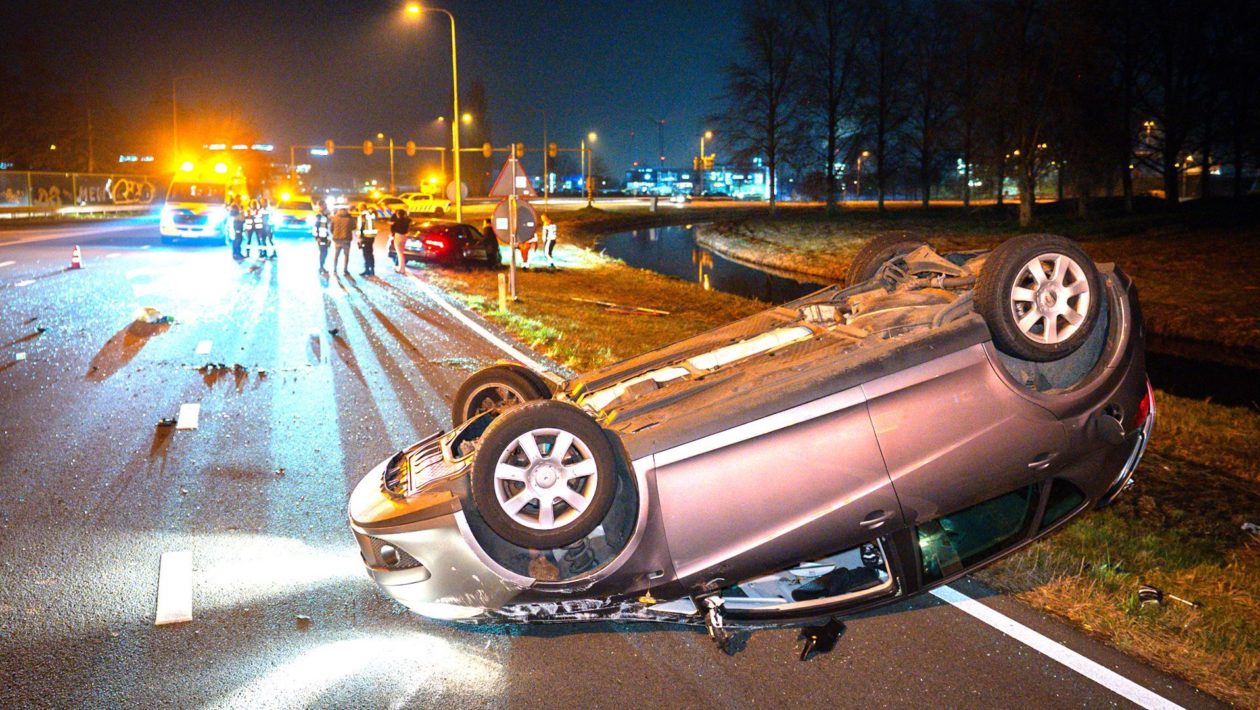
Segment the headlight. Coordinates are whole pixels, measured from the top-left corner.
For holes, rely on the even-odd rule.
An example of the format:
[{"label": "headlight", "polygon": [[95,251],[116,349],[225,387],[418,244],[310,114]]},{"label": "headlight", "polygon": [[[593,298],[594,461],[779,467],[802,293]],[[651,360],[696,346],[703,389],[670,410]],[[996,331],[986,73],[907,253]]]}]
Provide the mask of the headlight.
[{"label": "headlight", "polygon": [[213,207],[208,209],[204,212],[209,222],[218,222],[224,220],[227,214],[226,208],[222,207]]}]

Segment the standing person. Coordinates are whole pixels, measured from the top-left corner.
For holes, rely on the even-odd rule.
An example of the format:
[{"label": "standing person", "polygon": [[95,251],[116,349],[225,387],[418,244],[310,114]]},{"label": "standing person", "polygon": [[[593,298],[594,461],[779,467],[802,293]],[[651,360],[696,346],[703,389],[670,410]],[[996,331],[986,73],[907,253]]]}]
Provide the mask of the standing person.
[{"label": "standing person", "polygon": [[407,210],[398,208],[391,226],[391,240],[393,241],[396,258],[396,272],[401,273],[406,273],[406,260],[404,250],[405,238],[410,229],[411,221]]},{"label": "standing person", "polygon": [[245,256],[247,257],[251,255],[250,246],[254,247],[253,256],[263,256],[261,237],[261,211],[259,202],[255,200],[250,200],[245,216],[244,229],[246,233],[245,246]]},{"label": "standing person", "polygon": [[557,239],[557,227],[551,220],[548,215],[544,214],[541,219],[542,225],[543,250],[549,264],[549,268],[555,269],[555,264],[553,254]]},{"label": "standing person", "polygon": [[228,210],[229,214],[228,223],[230,225],[231,233],[233,258],[238,261],[243,260],[242,247],[245,220],[239,196],[233,196],[230,201]]},{"label": "standing person", "polygon": [[261,258],[268,259],[275,259],[276,255],[272,223],[272,212],[270,198],[264,198],[260,204],[260,225],[261,243],[263,247]]},{"label": "standing person", "polygon": [[375,276],[374,242],[377,232],[375,225],[375,215],[370,206],[364,203],[358,205],[360,212],[358,217],[357,234],[364,264],[364,270],[361,275],[367,277]]},{"label": "standing person", "polygon": [[312,229],[312,233],[319,247],[319,274],[327,274],[325,264],[331,240],[331,224],[326,201],[320,200]]},{"label": "standing person", "polygon": [[342,274],[349,275],[348,263],[351,243],[355,235],[355,221],[351,216],[347,207],[341,207],[331,221],[332,238],[335,248],[334,254],[333,273],[337,271],[337,262],[343,258]]},{"label": "standing person", "polygon": [[489,265],[493,268],[497,268],[501,265],[502,261],[497,233],[493,226],[492,219],[485,219],[483,223],[482,230],[485,248]]}]

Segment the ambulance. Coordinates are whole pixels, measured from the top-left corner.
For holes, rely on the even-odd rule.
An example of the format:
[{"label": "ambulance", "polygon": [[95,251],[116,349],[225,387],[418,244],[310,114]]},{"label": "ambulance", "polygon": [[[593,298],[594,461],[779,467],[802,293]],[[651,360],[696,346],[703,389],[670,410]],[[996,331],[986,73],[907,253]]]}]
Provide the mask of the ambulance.
[{"label": "ambulance", "polygon": [[159,226],[162,242],[169,244],[181,239],[226,240],[230,237],[230,220],[227,206],[233,197],[239,197],[243,205],[249,200],[248,182],[242,169],[225,162],[216,162],[201,166],[185,161],[172,179],[160,217]]}]

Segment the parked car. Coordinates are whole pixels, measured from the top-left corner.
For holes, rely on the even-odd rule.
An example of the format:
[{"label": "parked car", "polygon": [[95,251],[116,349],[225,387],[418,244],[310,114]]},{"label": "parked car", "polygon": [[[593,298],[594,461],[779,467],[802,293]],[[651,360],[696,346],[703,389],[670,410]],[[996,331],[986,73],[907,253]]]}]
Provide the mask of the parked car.
[{"label": "parked car", "polygon": [[874,240],[856,256],[847,281],[702,334],[566,380],[509,362],[472,374],[454,398],[452,431],[436,433],[382,461],[358,484],[349,502],[350,524],[369,574],[388,595],[424,616],[479,622],[631,620],[700,624],[723,646],[733,629],[815,622],[890,604],[952,581],[1065,527],[1073,518],[1113,500],[1127,485],[1147,445],[1155,419],[1136,290],[1128,276],[1113,265],[1096,266],[1071,240],[1048,235],[1017,236],[989,252],[939,254],[913,235],[897,234]]},{"label": "parked car", "polygon": [[430,194],[415,192],[399,194],[399,198],[404,202],[409,213],[415,215],[431,215],[441,217],[452,210],[452,202],[445,198]]},{"label": "parked car", "polygon": [[[502,260],[496,240],[488,237],[472,225],[446,220],[414,220],[403,244],[404,257],[409,260],[448,264],[464,264],[480,262],[497,267]],[[394,243],[391,239],[388,249],[389,258],[396,264],[398,259]]]},{"label": "parked car", "polygon": [[299,195],[277,202],[271,209],[270,218],[272,230],[278,234],[284,232],[301,232],[309,235],[314,224],[316,208],[311,196]]}]

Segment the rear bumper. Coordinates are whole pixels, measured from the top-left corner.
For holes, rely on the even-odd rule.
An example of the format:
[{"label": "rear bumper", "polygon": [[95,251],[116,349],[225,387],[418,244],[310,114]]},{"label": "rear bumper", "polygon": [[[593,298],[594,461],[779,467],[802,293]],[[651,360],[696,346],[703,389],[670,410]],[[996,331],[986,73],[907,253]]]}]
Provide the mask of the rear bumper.
[{"label": "rear bumper", "polygon": [[1133,476],[1139,464],[1149,442],[1156,418],[1154,400],[1152,396],[1150,411],[1141,429],[1136,431],[1134,444],[1130,454],[1123,466],[1111,485],[1099,500],[1098,507],[1104,507],[1109,505],[1133,484]]}]

